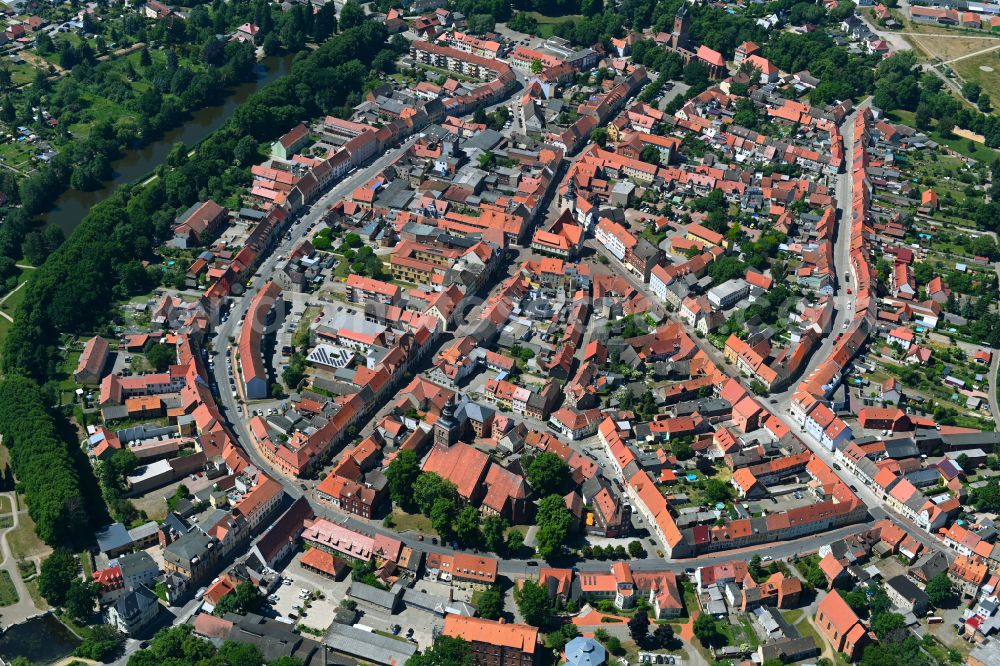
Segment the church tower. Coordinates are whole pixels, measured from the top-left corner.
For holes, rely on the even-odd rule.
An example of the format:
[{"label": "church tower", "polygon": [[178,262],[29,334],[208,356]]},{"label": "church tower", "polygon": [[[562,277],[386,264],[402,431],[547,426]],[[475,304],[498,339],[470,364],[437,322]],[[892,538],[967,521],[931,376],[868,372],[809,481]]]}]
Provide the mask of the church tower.
[{"label": "church tower", "polygon": [[686,3],[682,4],[675,15],[675,19],[672,36],[673,48],[687,49],[689,42],[690,19]]},{"label": "church tower", "polygon": [[434,425],[434,441],[435,445],[450,447],[457,439],[458,429],[458,425],[455,419],[455,399],[452,395],[442,409],[441,414]]}]

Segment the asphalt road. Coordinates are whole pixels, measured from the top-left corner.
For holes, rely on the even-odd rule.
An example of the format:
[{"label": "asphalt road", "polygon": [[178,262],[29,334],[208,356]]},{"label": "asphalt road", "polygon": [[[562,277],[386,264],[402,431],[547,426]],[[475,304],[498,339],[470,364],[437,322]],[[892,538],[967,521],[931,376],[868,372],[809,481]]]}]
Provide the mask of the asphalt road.
[{"label": "asphalt road", "polygon": [[[418,139],[415,135],[395,149],[387,152],[365,168],[359,169],[334,186],[306,210],[290,227],[279,243],[255,273],[251,283],[242,296],[234,298],[230,306],[227,320],[218,324],[210,353],[214,363],[214,375],[218,389],[219,405],[230,424],[234,434],[247,455],[259,469],[274,471],[258,452],[247,427],[247,416],[230,389],[225,352],[229,344],[229,337],[238,335],[240,318],[246,312],[252,299],[276,270],[279,256],[287,256],[311,225],[319,223],[330,206],[379,173],[388,165],[403,155]],[[283,483],[288,494],[294,498],[303,495],[301,487],[278,473],[274,475]],[[234,376],[239,372],[233,367]]]},{"label": "asphalt road", "polygon": [[[842,333],[853,315],[856,304],[856,278],[850,260],[850,227],[853,197],[852,158],[855,143],[853,125],[857,115],[857,110],[844,119],[840,127],[843,140],[846,168],[837,178],[835,194],[838,218],[833,239],[834,246],[833,253],[834,292],[833,297],[834,316],[831,332],[821,339],[820,345],[811,355],[801,376],[806,377],[831,356],[837,336]],[[771,398],[786,412],[798,387],[799,379],[795,379],[782,391],[772,393]],[[859,109],[870,105],[870,97],[859,105]],[[846,274],[850,274],[850,280],[844,280]],[[849,288],[853,291],[850,295],[845,292]]]}]

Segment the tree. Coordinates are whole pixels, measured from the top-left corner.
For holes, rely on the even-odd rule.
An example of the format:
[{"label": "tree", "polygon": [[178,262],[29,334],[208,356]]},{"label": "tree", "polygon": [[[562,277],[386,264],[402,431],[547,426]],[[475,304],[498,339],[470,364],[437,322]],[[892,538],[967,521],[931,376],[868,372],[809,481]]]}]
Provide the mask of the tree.
[{"label": "tree", "polygon": [[265,55],[272,56],[280,54],[282,49],[281,40],[275,32],[270,33],[264,38],[262,46]]},{"label": "tree", "polygon": [[509,554],[515,553],[524,545],[524,534],[517,530],[511,530],[507,536],[506,541],[506,552]]},{"label": "tree", "polygon": [[841,596],[851,609],[863,619],[868,617],[868,598],[862,590],[855,589],[846,592],[842,592]]},{"label": "tree", "polygon": [[408,512],[412,512],[416,507],[414,496],[414,485],[421,475],[419,459],[415,451],[407,448],[398,452],[397,456],[389,465],[385,472],[391,498],[394,503]]},{"label": "tree", "polygon": [[693,60],[683,68],[683,78],[684,82],[693,88],[703,88],[707,86],[709,80],[708,75],[708,71],[704,64],[697,60]]},{"label": "tree", "polygon": [[643,162],[654,165],[660,165],[660,151],[655,145],[650,144],[645,146],[644,146],[640,154],[640,160]]},{"label": "tree", "polygon": [[496,553],[500,553],[506,549],[505,535],[509,525],[506,519],[498,515],[490,514],[483,519],[482,528],[482,536],[484,545],[487,550]]},{"label": "tree", "polygon": [[746,275],[746,265],[735,256],[725,256],[711,263],[708,272],[712,279],[714,284],[720,284],[734,278],[740,277]]},{"label": "tree", "polygon": [[445,541],[451,541],[455,538],[454,525],[457,512],[457,504],[454,499],[447,497],[439,497],[434,500],[429,516],[432,526],[439,535]]},{"label": "tree", "polygon": [[693,633],[706,648],[712,647],[718,643],[720,635],[717,626],[715,618],[708,613],[701,613],[694,622],[693,627]]},{"label": "tree", "polygon": [[936,127],[937,131],[945,138],[953,138],[953,130],[955,126],[955,122],[953,118],[949,116],[944,116],[946,117],[939,118]]},{"label": "tree", "polygon": [[440,634],[434,638],[433,645],[422,653],[415,654],[407,660],[405,666],[472,666],[473,658],[470,644],[465,640]]},{"label": "tree", "polygon": [[458,498],[457,490],[454,484],[443,479],[434,472],[424,472],[419,476],[412,486],[413,498],[417,506],[424,515],[429,517],[432,508],[436,500],[440,498],[450,499],[457,504]]},{"label": "tree", "polygon": [[256,162],[259,158],[259,145],[253,137],[249,136],[244,136],[237,143],[233,152],[233,157],[239,166],[248,166]]},{"label": "tree", "polygon": [[75,656],[102,662],[108,662],[119,653],[124,644],[124,637],[108,624],[98,624],[90,629],[85,635],[84,639],[74,652]]},{"label": "tree", "polygon": [[340,13],[339,26],[342,31],[351,29],[360,25],[365,21],[365,12],[361,5],[354,0],[349,0],[343,6]]},{"label": "tree", "polygon": [[551,618],[553,610],[553,604],[546,589],[533,580],[527,578],[519,589],[515,589],[514,594],[518,609],[526,624],[538,627],[546,625]]},{"label": "tree", "polygon": [[550,632],[546,637],[546,646],[555,651],[562,652],[568,642],[579,635],[579,631],[575,624],[568,622],[557,631]]},{"label": "tree", "polygon": [[84,621],[93,613],[98,596],[99,586],[93,581],[84,581],[76,577],[70,584],[64,604],[66,612],[75,620]]},{"label": "tree", "polygon": [[973,488],[972,495],[972,502],[979,511],[995,513],[1000,511],[1000,485],[991,483],[981,487]]},{"label": "tree", "polygon": [[530,65],[530,71],[534,74],[540,74],[544,67],[541,61],[537,59],[533,59]]},{"label": "tree", "polygon": [[[36,383],[27,378],[8,375],[0,384],[0,432],[11,456],[12,469],[25,495],[30,515],[35,522],[37,535],[52,546],[74,546],[93,539],[93,529],[87,509],[92,509],[99,520],[106,521],[106,515],[102,515],[93,505],[104,505],[87,488],[84,475],[70,453],[78,445],[63,438],[53,417],[44,407],[53,403],[52,398],[47,398]],[[40,584],[43,594],[52,605],[59,605],[68,589],[69,580],[76,575],[76,566],[70,553],[56,552],[47,568],[44,563]],[[78,305],[87,302],[86,295],[77,293],[74,299]],[[30,295],[33,280],[25,287]],[[34,363],[45,364],[45,359],[40,357]],[[24,313],[23,303],[19,311],[19,319]],[[56,302],[50,302],[50,307],[57,307]]]},{"label": "tree", "polygon": [[566,507],[562,497],[558,495],[549,495],[540,501],[536,515],[536,523],[539,527],[536,537],[536,546],[539,554],[545,559],[549,559],[562,552],[562,547],[572,523],[572,515]]},{"label": "tree", "polygon": [[53,551],[51,555],[42,562],[39,577],[39,592],[52,606],[60,606],[64,604],[72,582],[78,577],[78,566],[73,554],[67,550],[59,548]]},{"label": "tree", "polygon": [[162,372],[168,369],[170,365],[177,363],[176,348],[172,345],[165,343],[153,343],[145,353],[147,362],[158,372]]},{"label": "tree", "polygon": [[759,118],[756,105],[749,99],[742,98],[736,102],[733,120],[734,124],[750,129],[756,129],[759,124]]},{"label": "tree", "polygon": [[454,525],[455,536],[459,543],[466,547],[478,547],[482,541],[483,537],[480,527],[479,513],[475,507],[471,506],[465,506],[459,512]]},{"label": "tree", "polygon": [[628,622],[628,626],[632,639],[638,643],[644,641],[648,635],[650,623],[648,616],[645,610],[639,609]]},{"label": "tree", "polygon": [[824,572],[817,566],[808,569],[805,576],[807,583],[815,589],[826,589],[828,586],[828,581]]},{"label": "tree", "polygon": [[980,84],[974,81],[968,81],[962,87],[962,94],[971,102],[976,103],[979,98],[982,91]]},{"label": "tree", "polygon": [[748,567],[748,571],[752,578],[757,579],[761,578],[764,574],[761,557],[758,555],[754,555],[749,562]]},{"label": "tree", "polygon": [[501,590],[497,585],[493,585],[477,593],[474,598],[479,616],[487,619],[498,620],[501,616],[503,612],[503,596]]},{"label": "tree", "polygon": [[315,15],[313,27],[314,31],[314,38],[316,42],[321,43],[331,36],[337,30],[336,8],[335,4],[329,3],[325,3]]},{"label": "tree", "polygon": [[953,603],[954,599],[954,590],[950,579],[946,573],[940,573],[931,579],[927,584],[925,589],[928,599],[933,606],[940,608]]},{"label": "tree", "polygon": [[635,541],[630,542],[628,548],[629,555],[634,558],[641,558],[645,556],[646,552],[641,542],[637,540],[633,540]]},{"label": "tree", "polygon": [[241,581],[234,589],[222,597],[215,606],[212,614],[221,617],[228,613],[235,613],[241,615],[254,612],[262,605],[264,598],[257,588],[247,581]]},{"label": "tree", "polygon": [[895,632],[905,628],[906,624],[905,618],[901,614],[892,612],[880,612],[872,615],[870,624],[872,629],[880,639],[886,639]]},{"label": "tree", "polygon": [[671,443],[671,450],[677,459],[682,461],[691,459],[694,455],[693,447],[688,443],[684,441]]},{"label": "tree", "polygon": [[263,662],[263,657],[260,648],[256,645],[249,643],[244,643],[227,640],[219,648],[216,654],[216,659],[220,662],[229,666],[257,666]]},{"label": "tree", "polygon": [[658,624],[652,633],[657,646],[664,649],[668,648],[673,644],[674,638],[674,631],[672,626],[668,623]]},{"label": "tree", "polygon": [[546,451],[539,454],[531,461],[526,471],[526,478],[529,484],[539,495],[544,496],[555,494],[564,494],[571,483],[570,472],[568,465],[554,453]]},{"label": "tree", "polygon": [[718,479],[708,479],[704,485],[704,496],[707,501],[712,504],[719,503],[724,503],[732,499],[734,492],[732,486]]},{"label": "tree", "polygon": [[49,253],[49,249],[44,237],[40,231],[32,231],[25,235],[21,249],[24,259],[30,264],[36,266],[41,265],[45,260]]}]

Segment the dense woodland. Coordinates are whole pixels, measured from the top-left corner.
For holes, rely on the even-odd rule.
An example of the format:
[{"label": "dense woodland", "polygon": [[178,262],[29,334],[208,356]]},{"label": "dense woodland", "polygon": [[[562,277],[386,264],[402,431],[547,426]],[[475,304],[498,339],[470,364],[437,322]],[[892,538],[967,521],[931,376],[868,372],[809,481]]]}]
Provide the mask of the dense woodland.
[{"label": "dense woodland", "polygon": [[94,531],[106,517],[88,465],[74,439],[68,438],[60,429],[62,422],[46,409],[47,402],[43,393],[33,381],[20,377],[9,377],[0,383],[0,431],[3,435],[3,444],[10,452],[11,465],[26,499],[30,516],[35,523],[38,536],[50,544],[79,545],[92,540]]}]

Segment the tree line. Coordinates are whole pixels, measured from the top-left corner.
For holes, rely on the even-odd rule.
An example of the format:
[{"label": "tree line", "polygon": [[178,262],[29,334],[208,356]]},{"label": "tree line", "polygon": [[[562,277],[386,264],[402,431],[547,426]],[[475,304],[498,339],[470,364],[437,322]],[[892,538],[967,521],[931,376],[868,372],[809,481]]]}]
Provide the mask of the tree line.
[{"label": "tree line", "polygon": [[9,376],[0,383],[0,432],[3,436],[3,443],[10,453],[12,467],[18,482],[18,489],[24,493],[30,516],[35,523],[38,536],[49,545],[86,543],[93,538],[94,529],[103,518],[100,500],[94,502],[92,476],[88,484],[81,475],[89,475],[89,469],[78,447],[60,433],[55,416],[47,410],[45,395],[33,381],[17,376]]}]

